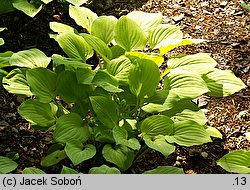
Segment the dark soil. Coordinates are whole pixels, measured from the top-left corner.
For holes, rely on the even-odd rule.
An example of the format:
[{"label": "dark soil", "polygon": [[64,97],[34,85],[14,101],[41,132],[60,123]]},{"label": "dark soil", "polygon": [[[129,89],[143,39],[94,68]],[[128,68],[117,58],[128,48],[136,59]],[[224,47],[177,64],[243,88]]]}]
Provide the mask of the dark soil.
[{"label": "dark soil", "polygon": [[[241,8],[237,0],[227,1],[218,0],[202,1],[180,0],[176,1],[168,0],[142,0],[138,1],[134,0],[126,0],[120,1],[118,0],[102,1],[97,0],[91,3],[85,5],[99,15],[114,15],[118,17],[134,10],[141,10],[149,12],[162,12],[164,16],[164,22],[179,25],[186,37],[207,39],[207,42],[193,46],[187,46],[175,49],[166,55],[166,59],[171,56],[183,53],[192,53],[205,52],[210,54],[218,63],[218,67],[222,69],[230,69],[249,86],[245,89],[229,97],[221,98],[210,97],[205,95],[197,99],[197,103],[206,113],[208,120],[207,124],[220,130],[223,135],[222,139],[213,139],[213,142],[198,146],[189,147],[189,148],[178,146],[176,152],[167,158],[155,151],[149,150],[143,154],[137,159],[133,168],[133,173],[141,173],[146,170],[152,169],[160,165],[169,165],[182,167],[187,174],[211,174],[228,173],[215,164],[217,160],[230,151],[241,149],[250,150],[250,142],[245,138],[245,133],[250,131],[250,76],[249,72],[250,68],[250,53],[249,49],[250,43],[250,32],[247,28],[250,24],[250,13]],[[0,52],[4,52],[8,50],[15,52],[26,49],[33,48],[37,48],[41,50],[48,56],[57,53],[62,55],[64,54],[56,42],[47,35],[52,32],[49,28],[49,21],[56,21],[68,24],[75,27],[80,31],[83,30],[75,24],[68,14],[68,5],[55,3],[52,2],[43,7],[42,11],[33,18],[28,17],[23,12],[17,11],[2,15],[0,15],[0,27],[6,27],[9,29],[0,33],[1,37],[5,39],[5,45],[0,46]],[[15,152],[19,153],[20,158],[16,160],[19,165],[15,173],[20,173],[26,167],[30,167],[34,166],[41,169],[40,163],[41,158],[45,156],[49,147],[53,144],[53,134],[49,132],[34,131],[25,120],[20,117],[17,110],[23,99],[10,94],[0,86],[0,155],[3,156],[11,152]],[[71,167],[70,160],[66,159],[55,166],[47,168],[42,168],[46,173],[59,173],[63,164],[64,165]],[[95,163],[87,162],[74,168],[86,174],[88,168]],[[238,118],[240,111],[247,111],[246,117],[242,118]]]}]

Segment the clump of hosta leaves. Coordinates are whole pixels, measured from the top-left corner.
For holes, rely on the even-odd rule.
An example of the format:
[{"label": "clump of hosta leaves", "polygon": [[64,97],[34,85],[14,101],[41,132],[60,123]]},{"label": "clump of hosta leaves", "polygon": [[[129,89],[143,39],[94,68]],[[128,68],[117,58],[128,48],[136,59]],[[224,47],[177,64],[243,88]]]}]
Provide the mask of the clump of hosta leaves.
[{"label": "clump of hosta leaves", "polygon": [[[162,13],[148,13],[137,11],[132,12],[118,19],[113,16],[98,16],[88,8],[70,6],[69,13],[76,23],[86,29],[89,33],[83,33],[65,24],[54,22],[50,22],[50,27],[54,33],[49,36],[56,40],[61,48],[66,53],[67,57],[55,54],[49,57],[37,49],[30,49],[14,53],[8,52],[1,54],[1,66],[19,66],[3,77],[3,85],[9,92],[28,97],[35,97],[22,103],[18,109],[19,113],[37,130],[53,130],[55,144],[49,149],[48,154],[41,162],[42,167],[49,167],[68,157],[75,166],[89,159],[96,160],[97,165],[90,169],[88,173],[114,173],[131,172],[137,158],[146,147],[160,152],[166,157],[175,152],[176,145],[187,146],[199,145],[210,142],[212,137],[222,138],[220,132],[214,128],[205,125],[207,120],[203,112],[192,100],[206,93],[212,96],[221,97],[228,96],[245,88],[245,84],[230,71],[216,69],[217,62],[207,54],[201,53],[170,58],[167,63],[167,68],[161,75],[159,69],[164,60],[164,54],[179,46],[204,42],[199,39],[183,39],[183,34],[177,26],[162,23]],[[144,173],[184,173],[180,169],[167,166],[160,167]],[[98,62],[99,66],[94,71],[86,61],[93,56],[95,51],[101,58]],[[147,45],[151,50],[158,49],[160,53],[143,53]],[[53,70],[46,68],[51,61],[53,65]],[[159,81],[163,81],[163,88],[158,88]]]}]

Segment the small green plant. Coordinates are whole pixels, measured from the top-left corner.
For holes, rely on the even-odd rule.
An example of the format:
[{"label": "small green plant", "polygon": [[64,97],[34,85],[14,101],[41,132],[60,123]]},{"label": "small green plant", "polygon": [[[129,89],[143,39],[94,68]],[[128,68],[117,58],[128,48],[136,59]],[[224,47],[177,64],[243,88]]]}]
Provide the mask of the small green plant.
[{"label": "small green plant", "polygon": [[[2,14],[14,11],[17,9],[23,12],[27,15],[31,17],[33,17],[38,14],[41,10],[43,6],[43,4],[47,4],[53,1],[54,0],[1,0],[0,14]],[[67,1],[67,2],[77,6],[79,6],[87,2],[87,0],[57,0],[60,3],[64,3]]]},{"label": "small green plant", "polygon": [[[168,58],[166,71],[160,72],[159,67],[164,61],[164,54],[179,46],[204,42],[199,39],[183,39],[183,35],[179,28],[173,25],[162,24],[162,13],[148,13],[137,11],[132,12],[118,19],[112,16],[98,16],[90,10],[84,7],[70,6],[69,13],[76,23],[86,29],[89,33],[81,33],[67,25],[51,21],[50,26],[54,33],[49,36],[56,40],[68,57],[55,54],[49,57],[37,49],[24,50],[16,53],[8,52],[1,54],[0,61],[1,67],[10,66],[18,66],[3,78],[3,87],[11,93],[32,98],[22,103],[18,109],[19,114],[29,121],[35,130],[53,130],[55,143],[48,151],[48,155],[41,160],[42,167],[49,167],[68,157],[74,166],[78,165],[88,160],[93,160],[95,164],[88,173],[115,173],[132,172],[136,159],[147,152],[146,149],[154,149],[167,157],[175,151],[176,145],[187,146],[199,145],[210,142],[212,137],[222,138],[221,133],[214,128],[205,125],[207,120],[203,112],[191,101],[204,93],[218,97],[228,96],[246,87],[244,83],[229,70],[220,70],[214,67],[218,64],[207,54],[201,53]],[[169,166],[160,166],[155,169],[144,173],[183,173],[182,169]],[[94,71],[91,65],[87,65],[87,60],[93,56],[95,51],[100,59]],[[53,70],[47,68],[52,61]],[[146,53],[146,49],[151,50]]]}]

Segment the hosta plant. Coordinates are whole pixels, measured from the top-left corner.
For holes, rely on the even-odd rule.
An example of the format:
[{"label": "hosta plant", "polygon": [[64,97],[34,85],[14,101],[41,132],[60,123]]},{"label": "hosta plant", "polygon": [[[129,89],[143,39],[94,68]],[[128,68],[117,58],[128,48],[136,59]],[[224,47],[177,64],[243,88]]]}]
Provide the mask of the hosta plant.
[{"label": "hosta plant", "polygon": [[[86,161],[92,160],[94,165],[89,169],[89,173],[115,173],[132,172],[136,159],[148,149],[152,149],[161,153],[166,157],[175,152],[176,145],[187,146],[199,145],[210,142],[212,137],[221,138],[221,133],[214,128],[205,125],[207,120],[203,112],[192,100],[206,93],[211,96],[222,97],[227,96],[239,91],[245,87],[244,83],[229,70],[220,70],[216,68],[217,62],[205,53],[201,53],[168,58],[167,67],[162,73],[159,68],[164,62],[164,54],[179,46],[204,42],[199,39],[183,39],[183,35],[179,28],[173,25],[162,24],[162,13],[148,13],[137,11],[132,12],[118,19],[112,16],[98,16],[89,9],[82,7],[70,6],[69,15],[88,33],[83,33],[67,25],[51,21],[50,26],[53,32],[50,37],[56,40],[67,56],[55,54],[49,57],[37,49],[26,50],[15,53],[9,52],[3,53],[0,62],[1,67],[6,66],[17,66],[4,77],[2,82],[5,89],[14,94],[30,97],[18,107],[19,113],[37,130],[54,130],[54,144],[49,150],[47,156],[42,159],[41,163],[42,167],[49,167],[68,157],[74,166],[78,165]],[[169,166],[161,166],[151,171],[145,171],[145,173],[183,173],[183,170]],[[89,58],[97,54],[99,61],[94,66],[87,64]],[[51,62],[53,69],[47,69]]]}]

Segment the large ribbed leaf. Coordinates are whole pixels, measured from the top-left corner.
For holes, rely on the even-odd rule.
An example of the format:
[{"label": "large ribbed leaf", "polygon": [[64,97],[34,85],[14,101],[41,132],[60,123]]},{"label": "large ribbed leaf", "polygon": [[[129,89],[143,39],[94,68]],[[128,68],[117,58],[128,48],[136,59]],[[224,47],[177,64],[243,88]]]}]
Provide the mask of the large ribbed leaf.
[{"label": "large ribbed leaf", "polygon": [[237,150],[229,153],[224,156],[217,161],[217,164],[227,171],[230,172],[244,174],[250,174],[250,151],[244,150]]},{"label": "large ribbed leaf", "polygon": [[160,54],[163,55],[169,51],[179,46],[185,45],[189,45],[203,42],[203,40],[199,39],[182,39],[183,37],[183,35],[180,29],[174,25],[164,24],[162,24],[154,28],[152,28],[149,32],[149,39],[150,47],[153,49],[158,49],[160,50]]},{"label": "large ribbed leaf", "polygon": [[71,114],[63,115],[57,120],[56,127],[54,134],[54,138],[55,142],[65,143],[75,140],[82,142],[86,142],[88,140],[89,136],[89,129],[88,125],[84,124],[82,119],[78,114],[74,113],[69,113]]},{"label": "large ribbed leaf", "polygon": [[173,153],[175,151],[175,147],[174,145],[167,142],[166,141],[165,137],[161,135],[159,135],[153,138],[153,140],[149,137],[151,136],[145,135],[143,138],[147,146],[152,149],[156,150],[160,152],[166,157]]},{"label": "large ribbed leaf", "polygon": [[219,138],[223,139],[222,138],[222,135],[220,131],[216,128],[214,127],[206,126],[206,128],[205,128],[207,133],[212,137]]},{"label": "large ribbed leaf", "polygon": [[121,56],[115,59],[112,59],[111,61],[107,63],[106,68],[109,73],[114,76],[115,79],[121,84],[127,84],[128,82],[128,77],[129,71],[131,64],[130,60],[126,57],[125,56]]},{"label": "large ribbed leaf", "polygon": [[104,143],[115,143],[115,141],[113,135],[112,129],[107,127],[103,125],[97,125],[99,126],[95,126],[93,130],[94,131],[94,135],[95,141],[101,142]]},{"label": "large ribbed leaf", "polygon": [[174,131],[173,130],[173,123],[172,119],[166,116],[162,115],[153,115],[143,120],[140,126],[143,137],[145,135],[152,137],[154,137],[158,135],[172,135]]},{"label": "large ribbed leaf", "polygon": [[96,73],[93,70],[85,68],[80,68],[82,69],[77,69],[76,74],[77,80],[79,84],[85,84],[89,85],[92,84],[93,79]]},{"label": "large ribbed leaf", "polygon": [[55,68],[60,65],[64,65],[65,66],[65,70],[74,71],[76,71],[77,68],[91,68],[91,65],[87,64],[80,60],[72,58],[67,58],[57,54],[53,54],[52,57],[54,68]]},{"label": "large ribbed leaf", "polygon": [[126,54],[125,55],[132,60],[133,63],[133,60],[140,59],[146,59],[154,61],[156,65],[157,64],[159,67],[164,61],[164,57],[156,53],[149,53],[145,54],[147,53],[137,52],[126,52]]},{"label": "large ribbed leaf", "polygon": [[7,51],[3,53],[0,53],[0,68],[1,68],[5,67],[10,66],[9,59],[10,61],[10,57],[14,54],[13,53],[12,51]]},{"label": "large ribbed leaf", "polygon": [[93,21],[98,18],[97,14],[93,12],[89,9],[85,7],[82,7],[72,6],[70,4],[69,9],[69,14],[72,19],[74,19],[76,23],[84,28],[86,28],[89,33],[91,33],[91,29]]},{"label": "large ribbed leaf", "polygon": [[134,62],[134,64],[130,66],[129,75],[128,80],[129,78],[129,86],[132,93],[138,97],[150,96],[154,94],[159,83],[160,77],[160,75],[158,67],[153,61],[145,59],[139,59]]},{"label": "large ribbed leaf", "polygon": [[113,16],[101,16],[94,20],[94,22],[92,24],[91,34],[99,38],[107,44],[109,44],[114,38],[114,29],[118,19]]},{"label": "large ribbed leaf", "polygon": [[155,27],[150,30],[149,31],[149,35],[148,39],[150,44],[150,46],[152,49],[156,49],[161,47],[163,42],[164,42],[175,39],[182,39],[183,35],[180,29],[174,25],[164,24],[162,24]]},{"label": "large ribbed leaf", "polygon": [[37,126],[49,127],[53,125],[55,123],[56,117],[57,108],[54,107],[54,105],[47,103],[42,103],[36,100],[27,100],[20,105],[18,109],[19,114],[27,120],[34,124],[39,125]]},{"label": "large ribbed leaf", "polygon": [[109,92],[116,92],[118,93],[124,91],[118,87],[118,81],[111,75],[107,72],[105,71],[99,70],[94,77],[92,82],[93,84],[98,86]]},{"label": "large ribbed leaf", "polygon": [[165,76],[164,81],[164,89],[169,90],[175,93],[181,98],[188,98],[192,99],[196,98],[201,95],[209,91],[206,84],[202,78],[199,75],[191,73],[191,72],[180,70],[172,70],[169,74]]},{"label": "large ribbed leaf", "polygon": [[120,98],[121,102],[122,100],[121,104],[122,102],[127,103],[122,105],[135,106],[139,104],[138,102],[138,98],[135,95],[130,92],[129,86],[125,85],[127,86],[123,86],[124,92],[123,92],[119,94]]},{"label": "large ribbed leaf", "polygon": [[19,10],[23,12],[28,15],[28,16],[33,17],[42,9],[42,4],[40,4],[37,8],[37,4],[33,3],[29,3],[28,0],[12,0],[12,3],[13,7],[14,7]]},{"label": "large ribbed leaf", "polygon": [[91,144],[83,145],[81,142],[77,141],[72,141],[68,143],[66,143],[65,151],[68,157],[69,157],[73,164],[75,166],[81,163],[86,160],[90,159],[96,154],[96,150],[95,146]]},{"label": "large ribbed leaf", "polygon": [[223,97],[231,95],[237,92],[246,87],[246,86],[242,81],[240,78],[236,77],[232,71],[228,70],[224,70],[214,69],[214,70],[210,72],[203,76],[203,78],[207,85],[210,91],[211,92],[208,92],[209,95],[219,97]]},{"label": "large ribbed leaf", "polygon": [[167,90],[158,90],[154,95],[144,101],[147,103],[147,104],[142,107],[143,110],[148,113],[157,113],[165,111],[173,108],[175,105],[180,99],[180,97],[175,93],[171,91]]},{"label": "large ribbed leaf", "polygon": [[114,59],[119,57],[125,54],[125,50],[121,47],[119,45],[115,45],[110,48],[112,52],[112,59]]},{"label": "large ribbed leaf", "polygon": [[159,166],[155,169],[149,170],[144,172],[143,174],[184,174],[184,172],[182,168],[175,167],[171,166]]},{"label": "large ribbed leaf", "polygon": [[182,121],[174,123],[174,135],[172,136],[165,135],[166,140],[170,143],[175,143],[182,146],[187,146],[187,147],[196,145],[200,145],[205,143],[212,142],[212,141],[209,134],[206,131],[203,125],[201,125],[193,121],[191,121],[185,120],[187,121]]},{"label": "large ribbed leaf", "polygon": [[186,45],[190,45],[200,43],[205,41],[201,39],[166,39],[168,40],[164,40],[157,46],[159,46],[160,54],[163,55],[171,50],[172,50],[177,47]]},{"label": "large ribbed leaf", "polygon": [[139,142],[136,138],[132,138],[128,139],[128,133],[126,129],[122,127],[117,126],[113,128],[113,135],[117,145],[120,144],[120,145],[124,145],[134,150],[139,150],[141,146]]},{"label": "large ribbed leaf", "polygon": [[115,28],[115,34],[114,38],[118,45],[125,49],[126,51],[139,50],[137,49],[141,50],[145,48],[147,39],[146,40],[146,36],[144,32],[134,21],[130,19],[125,16],[122,16],[118,21]]},{"label": "large ribbed leaf", "polygon": [[49,70],[50,69],[42,68],[34,68],[36,69],[31,69],[26,72],[27,83],[29,84],[31,92],[35,95],[40,102],[47,103],[56,98],[56,83],[57,77],[56,73]]},{"label": "large ribbed leaf", "polygon": [[25,50],[15,53],[10,57],[9,61],[11,66],[26,67],[30,68],[41,67],[47,67],[51,60],[51,58],[47,57],[43,52],[35,48],[32,49],[26,50]]},{"label": "large ribbed leaf", "polygon": [[125,16],[131,19],[136,22],[138,26],[143,29],[143,30],[146,34],[150,29],[155,27],[162,23],[162,17],[163,19],[162,13],[158,12],[159,13],[150,13],[139,11],[133,11],[129,13]]},{"label": "large ribbed leaf", "polygon": [[11,71],[8,75],[4,77],[2,81],[3,85],[3,86],[9,93],[13,93],[13,94],[25,96],[29,97],[29,96],[33,95],[27,83],[26,76],[26,70],[28,69],[21,68],[19,69],[15,69]]},{"label": "large ribbed leaf", "polygon": [[40,169],[33,167],[26,167],[22,172],[22,174],[47,174],[45,172]]},{"label": "large ribbed leaf", "polygon": [[120,174],[120,173],[119,169],[118,169],[114,167],[110,167],[106,165],[103,165],[99,167],[94,167],[90,169],[88,173],[91,174]]},{"label": "large ribbed leaf", "polygon": [[65,32],[55,37],[55,39],[63,50],[68,56],[68,57],[82,60],[84,62],[93,55],[93,50],[85,40],[80,36],[72,32]]},{"label": "large ribbed leaf", "polygon": [[76,30],[72,27],[68,25],[62,23],[56,22],[50,22],[49,25],[50,25],[50,29],[54,31],[55,32],[60,33],[58,34],[66,32],[70,32],[74,33],[75,31]]},{"label": "large ribbed leaf", "polygon": [[81,35],[90,46],[99,54],[103,57],[105,61],[106,61],[112,58],[112,53],[110,49],[107,44],[104,43],[106,42],[104,42],[99,38],[92,35],[83,33],[82,35],[81,33]]},{"label": "large ribbed leaf", "polygon": [[200,124],[201,125],[205,125],[205,124],[207,121],[206,117],[203,111],[190,100],[181,100],[177,102],[176,102],[174,107],[171,109],[164,112],[163,114],[167,116],[172,118],[175,121],[180,121],[191,120],[196,122]]},{"label": "large ribbed leaf", "polygon": [[179,69],[188,71],[193,72],[199,74],[204,74],[214,69],[214,68],[217,64],[217,62],[207,54],[205,53],[199,53],[192,55],[188,55],[178,58],[174,58],[170,59],[167,63],[168,67],[168,69],[173,69],[177,68]]},{"label": "large ribbed leaf", "polygon": [[57,88],[57,92],[63,99],[64,100],[69,103],[80,101],[81,101],[87,98],[88,96],[88,92],[87,94],[88,89],[86,85],[80,84],[78,84],[78,81],[75,73],[71,71],[64,71],[63,73],[62,71],[58,77],[56,86]]},{"label": "large ribbed leaf", "polygon": [[1,156],[0,157],[0,174],[5,174],[9,173],[14,170],[18,167],[18,164],[14,161],[7,157]]},{"label": "large ribbed leaf", "polygon": [[99,120],[107,127],[112,129],[113,128],[116,126],[117,126],[119,117],[118,112],[118,107],[116,103],[107,97],[103,96],[91,96],[90,99],[93,109]]},{"label": "large ribbed leaf", "polygon": [[52,166],[58,163],[62,160],[66,158],[66,155],[64,150],[57,150],[53,152],[42,158],[41,163],[40,163],[42,167],[47,167]]},{"label": "large ribbed leaf", "polygon": [[106,161],[113,163],[122,171],[124,171],[128,169],[132,164],[134,159],[134,151],[130,150],[130,149],[123,145],[119,145],[113,148],[112,145],[108,144],[106,144],[103,149],[102,152],[103,157],[107,160]]}]

